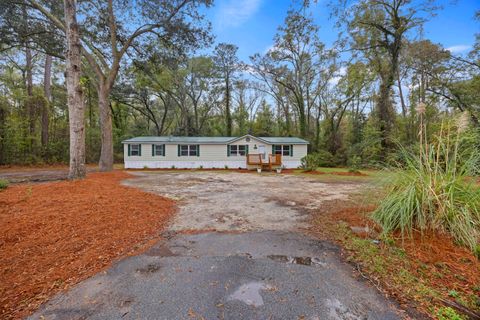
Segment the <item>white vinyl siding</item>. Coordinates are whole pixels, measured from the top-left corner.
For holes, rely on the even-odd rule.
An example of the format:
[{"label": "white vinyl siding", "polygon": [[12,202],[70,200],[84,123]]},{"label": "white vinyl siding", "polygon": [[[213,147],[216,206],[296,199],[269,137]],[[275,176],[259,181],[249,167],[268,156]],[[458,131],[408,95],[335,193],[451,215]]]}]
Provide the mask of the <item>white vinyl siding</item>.
[{"label": "white vinyl siding", "polygon": [[[170,168],[174,166],[177,168],[198,168],[201,166],[204,168],[223,168],[226,166],[233,168],[246,167],[246,156],[230,156],[228,152],[228,144],[200,144],[198,150],[200,153],[196,156],[178,156],[178,144],[170,143],[161,144],[149,143],[124,143],[124,159],[126,168]],[[307,145],[295,144],[293,147],[293,156],[283,156],[282,161],[285,166],[289,168],[297,168],[300,164],[300,159],[307,154]],[[258,153],[258,147],[263,145],[267,154],[272,153],[272,145],[261,141],[251,137],[249,142],[244,138],[230,144],[230,146],[236,145],[247,146],[246,153],[253,154]],[[128,152],[132,145],[138,145],[140,152],[139,156],[132,155]],[[164,145],[164,156],[160,156],[156,155],[156,145]],[[183,144],[186,145],[199,145],[197,144]]]}]

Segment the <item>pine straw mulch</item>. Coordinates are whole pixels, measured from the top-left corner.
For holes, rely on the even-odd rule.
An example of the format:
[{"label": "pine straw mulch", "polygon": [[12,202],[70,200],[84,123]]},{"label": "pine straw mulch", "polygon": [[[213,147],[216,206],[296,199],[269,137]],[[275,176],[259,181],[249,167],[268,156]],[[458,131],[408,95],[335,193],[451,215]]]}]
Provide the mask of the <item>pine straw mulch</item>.
[{"label": "pine straw mulch", "polygon": [[122,256],[140,252],[160,238],[160,232],[175,210],[175,205],[173,201],[156,195],[120,185],[120,180],[131,177],[127,172],[116,171],[107,173],[91,173],[83,180],[58,182],[30,185],[14,185],[0,193],[0,287],[0,319],[20,318],[29,314],[54,294],[69,287],[109,266],[114,260]]},{"label": "pine straw mulch", "polygon": [[343,176],[360,176],[365,177],[369,175],[358,171],[333,171],[327,172],[315,170],[313,171],[303,171],[301,172],[305,174],[316,175],[326,175],[324,174]]},{"label": "pine straw mulch", "polygon": [[[347,260],[353,263],[362,275],[367,277],[374,285],[388,296],[392,296],[408,310],[413,308],[433,318],[439,308],[446,306],[456,307],[464,306],[466,312],[470,311],[478,315],[480,311],[480,260],[473,255],[468,249],[458,246],[448,235],[435,233],[414,233],[412,239],[406,236],[402,238],[400,233],[394,234],[388,239],[381,239],[380,234],[381,228],[368,217],[376,207],[370,205],[362,206],[347,206],[334,202],[327,211],[318,212],[314,215],[312,233],[339,242],[346,250]],[[348,227],[368,227],[368,233],[357,232],[355,235]],[[380,240],[379,244],[372,243],[374,239]],[[463,313],[458,308],[456,312]]]}]

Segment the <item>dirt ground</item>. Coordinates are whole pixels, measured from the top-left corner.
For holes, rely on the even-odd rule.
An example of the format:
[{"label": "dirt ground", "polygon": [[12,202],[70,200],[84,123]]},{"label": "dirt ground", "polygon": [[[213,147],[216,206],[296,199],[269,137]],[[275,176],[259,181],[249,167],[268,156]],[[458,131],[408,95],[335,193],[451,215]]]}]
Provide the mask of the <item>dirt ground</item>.
[{"label": "dirt ground", "polygon": [[287,174],[222,172],[204,171],[177,171],[175,172],[131,172],[136,178],[122,182],[126,185],[140,188],[178,201],[179,210],[168,229],[173,231],[192,230],[243,231],[273,230],[294,231],[308,227],[308,213],[333,200],[346,200],[354,193],[366,187],[366,184],[343,181],[335,183],[325,183],[314,177],[300,176]]},{"label": "dirt ground", "polygon": [[0,193],[0,319],[20,318],[28,314],[56,292],[63,290],[99,272],[119,257],[136,252],[160,238],[160,233],[175,210],[174,202],[164,198],[120,185],[120,180],[130,177],[126,172],[115,171],[108,173],[92,173],[85,180],[13,185]]}]

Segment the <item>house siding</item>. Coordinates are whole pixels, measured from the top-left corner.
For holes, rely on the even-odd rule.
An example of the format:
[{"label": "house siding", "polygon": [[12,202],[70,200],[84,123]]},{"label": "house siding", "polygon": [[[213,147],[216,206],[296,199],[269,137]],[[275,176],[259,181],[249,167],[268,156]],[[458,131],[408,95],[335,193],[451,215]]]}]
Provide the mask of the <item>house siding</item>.
[{"label": "house siding", "polygon": [[[128,145],[137,143],[124,143],[124,156],[125,168],[197,168],[201,167],[206,168],[223,168],[227,166],[230,168],[246,168],[246,156],[228,156],[227,151],[227,144],[200,144],[200,156],[178,156],[178,144],[165,144],[165,156],[152,156],[152,143],[141,143],[141,156],[128,156]],[[283,165],[288,168],[295,168],[300,166],[300,159],[307,154],[307,145],[293,144],[293,156],[283,156],[282,161]],[[257,153],[258,146],[265,145],[266,154],[272,153],[272,145],[251,137],[248,143],[245,138],[232,142],[231,145],[248,145],[249,154]]]}]

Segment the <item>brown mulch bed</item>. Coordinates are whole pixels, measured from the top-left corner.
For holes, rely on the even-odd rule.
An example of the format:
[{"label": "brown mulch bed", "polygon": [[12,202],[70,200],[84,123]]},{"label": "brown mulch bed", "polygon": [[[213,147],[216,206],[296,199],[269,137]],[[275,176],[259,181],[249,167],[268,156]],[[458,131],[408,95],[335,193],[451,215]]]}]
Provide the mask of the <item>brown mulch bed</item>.
[{"label": "brown mulch bed", "polygon": [[[451,237],[446,234],[440,234],[431,232],[422,234],[418,232],[413,234],[411,238],[406,236],[402,238],[399,232],[392,235],[395,247],[404,250],[408,263],[402,265],[425,284],[441,293],[441,299],[455,301],[448,293],[457,292],[463,296],[478,297],[480,302],[480,261],[466,248],[456,245]],[[370,227],[370,235],[358,234],[357,236],[363,238],[375,238],[382,229],[369,218],[370,213],[374,210],[376,206],[366,205],[368,206],[345,207],[338,209],[331,208],[326,212],[322,212],[317,218],[322,216],[322,231],[313,230],[322,236],[330,237],[326,231],[324,226],[336,227],[339,222],[344,222],[353,227]],[[408,304],[404,294],[405,288],[400,288],[390,285],[388,277],[380,280],[383,284],[383,289],[391,295],[396,297],[402,304]],[[399,266],[394,266],[388,271],[391,275],[398,271]],[[381,249],[380,254],[388,254],[388,250]],[[418,309],[424,311],[424,306],[420,304]],[[437,305],[443,302],[437,301]],[[381,244],[380,249],[385,245]],[[377,274],[372,276],[376,278]]]},{"label": "brown mulch bed", "polygon": [[360,172],[330,172],[330,174],[344,176],[368,176],[367,174]]},{"label": "brown mulch bed", "polygon": [[302,173],[314,175],[323,175],[327,173],[319,171],[313,170],[315,171],[302,171]]},{"label": "brown mulch bed", "polygon": [[360,172],[353,172],[335,171],[330,172],[316,171],[302,171],[302,173],[314,175],[322,175],[326,174],[344,176],[368,176],[367,174]]},{"label": "brown mulch bed", "polygon": [[107,173],[91,173],[84,180],[12,186],[0,193],[0,287],[0,319],[20,318],[29,314],[54,294],[69,287],[78,282],[91,276],[110,265],[118,257],[142,251],[157,240],[162,229],[175,210],[175,203],[168,199],[132,188],[120,185],[120,180],[131,177],[127,172],[116,171]]}]

